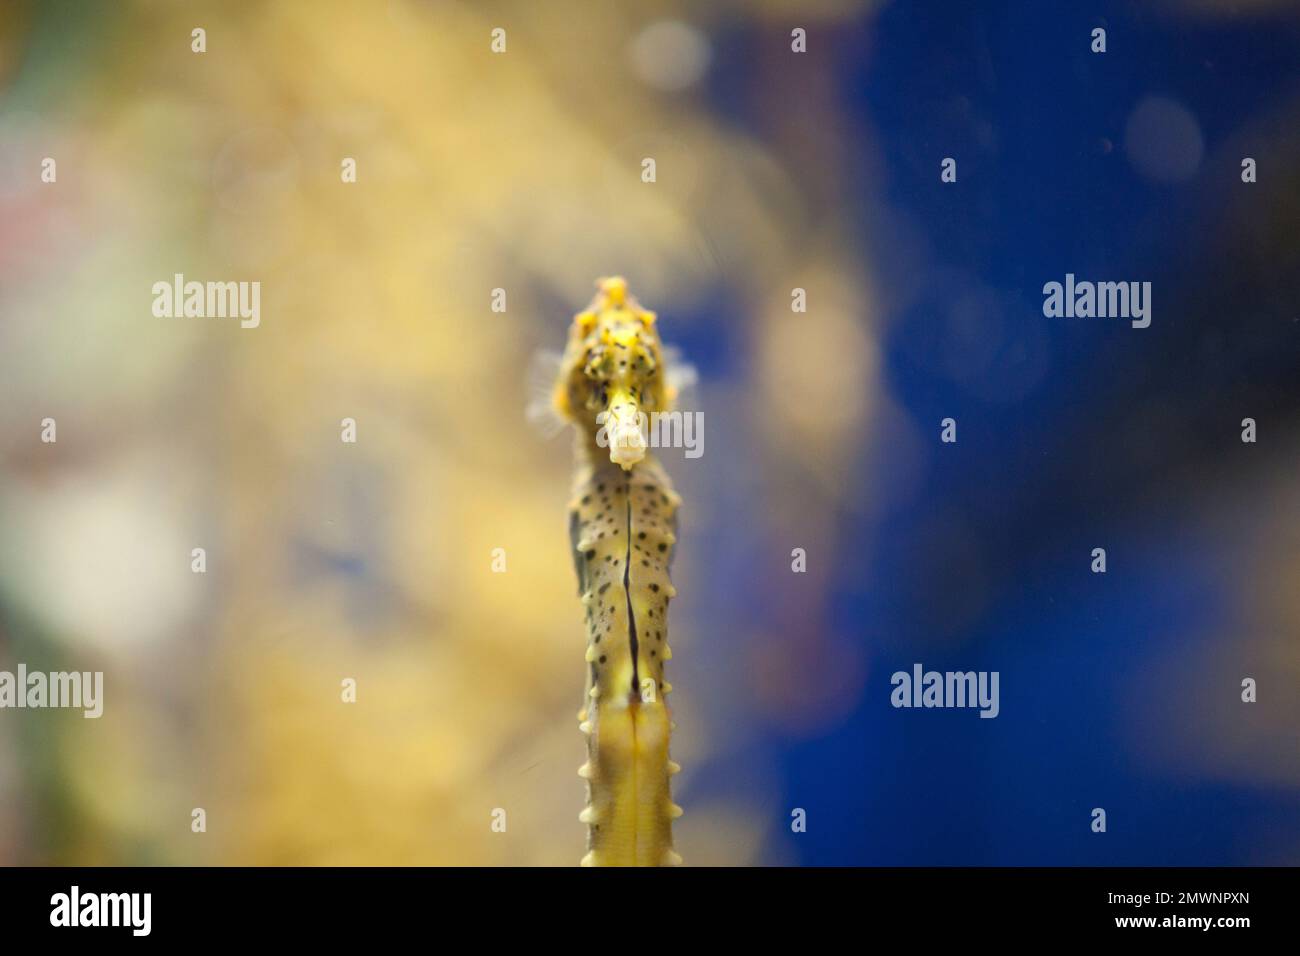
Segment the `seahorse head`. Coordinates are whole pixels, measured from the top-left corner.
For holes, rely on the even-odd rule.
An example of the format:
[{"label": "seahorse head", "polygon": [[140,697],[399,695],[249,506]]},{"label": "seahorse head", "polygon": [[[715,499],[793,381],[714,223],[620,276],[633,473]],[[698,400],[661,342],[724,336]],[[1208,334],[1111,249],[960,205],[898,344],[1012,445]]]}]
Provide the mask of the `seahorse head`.
[{"label": "seahorse head", "polygon": [[644,458],[646,450],[644,416],[665,408],[672,396],[665,375],[662,346],[656,328],[656,313],[643,309],[627,291],[627,283],[621,276],[597,280],[597,293],[588,308],[575,315],[554,396],[557,411],[608,447],[611,461],[628,470]]}]

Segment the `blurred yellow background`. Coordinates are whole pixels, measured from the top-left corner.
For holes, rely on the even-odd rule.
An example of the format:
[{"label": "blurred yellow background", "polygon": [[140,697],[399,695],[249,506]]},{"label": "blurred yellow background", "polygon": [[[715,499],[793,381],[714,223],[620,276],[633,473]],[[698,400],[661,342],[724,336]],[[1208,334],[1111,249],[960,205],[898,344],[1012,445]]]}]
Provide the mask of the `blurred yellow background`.
[{"label": "blurred yellow background", "polygon": [[[5,158],[16,170],[57,158],[57,187],[20,175],[5,178],[3,373],[0,438],[9,472],[0,501],[6,544],[0,554],[10,659],[106,672],[106,718],[54,712],[0,724],[0,861],[49,863],[572,864],[582,853],[582,741],[573,718],[583,690],[583,638],[565,527],[570,445],[537,437],[523,422],[528,361],[537,347],[557,347],[597,275],[622,272],[672,341],[679,311],[725,289],[752,318],[723,349],[756,356],[747,379],[709,392],[715,474],[726,474],[724,416],[757,415],[751,398],[810,371],[833,416],[784,405],[785,448],[734,449],[738,477],[765,460],[771,499],[811,494],[797,518],[804,548],[823,540],[844,467],[873,402],[869,281],[835,212],[836,120],[817,99],[766,148],[714,116],[695,88],[709,63],[711,19],[800,17],[806,25],[861,11],[853,2],[713,4],[684,25],[682,3],[134,3],[94,8],[6,7],[2,16]],[[791,671],[787,651],[761,634],[700,634],[692,537],[710,535],[709,481],[678,473],[686,503],[673,624],[683,663],[710,640],[715,662],[739,648],[782,679],[754,699],[749,676],[696,660],[678,669],[678,791],[691,807],[678,829],[691,863],[746,863],[782,855],[759,838],[774,797],[753,785],[769,772],[744,755],[749,728],[765,709],[806,730],[842,710],[861,677],[813,654]],[[246,331],[229,319],[153,319],[150,286],[177,273],[189,280],[261,281],[261,325]],[[816,278],[833,338],[790,335],[788,290]],[[692,798],[695,774],[728,759],[748,769]],[[791,620],[817,615],[818,574],[813,572]],[[773,507],[762,518],[776,539],[795,517]],[[57,420],[57,445],[35,442],[44,417]],[[341,679],[358,681],[357,704],[340,702]],[[190,572],[193,547],[207,549],[207,574]],[[340,442],[341,419],[357,420],[357,444]],[[492,289],[507,290],[508,312],[489,311]],[[657,159],[657,183],[640,181],[644,156]],[[791,157],[816,166],[817,176],[791,176]],[[506,549],[508,573],[490,573],[495,547]],[[194,807],[207,810],[207,833],[190,832]],[[340,182],[343,158],[356,159],[357,183]],[[491,30],[505,27],[506,53],[491,52]],[[496,807],[508,811],[507,833],[489,829]],[[793,78],[815,93],[821,66]],[[206,29],[206,53],[191,51],[192,28]]]}]

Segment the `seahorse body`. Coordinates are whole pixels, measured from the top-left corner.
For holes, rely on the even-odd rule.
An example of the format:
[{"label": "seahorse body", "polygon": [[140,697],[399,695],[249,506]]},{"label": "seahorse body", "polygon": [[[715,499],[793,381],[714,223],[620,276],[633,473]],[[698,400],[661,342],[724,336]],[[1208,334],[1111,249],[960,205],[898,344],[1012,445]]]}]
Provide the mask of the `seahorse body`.
[{"label": "seahorse body", "polygon": [[[587,629],[587,702],[579,713],[580,727],[588,736],[588,759],[579,772],[588,782],[588,803],[579,818],[590,827],[584,865],[651,866],[681,863],[673,849],[672,822],[682,811],[671,800],[669,779],[679,768],[669,759],[671,716],[664,699],[671,689],[664,676],[664,664],[670,657],[666,609],[675,592],[669,579],[679,501],[665,472],[628,427],[641,411],[664,410],[672,391],[664,382],[661,350],[652,315],[627,297],[622,279],[603,280],[593,305],[576,317],[555,399],[557,407],[578,425],[577,464],[570,508],[570,533]],[[600,413],[612,446],[599,446]]]}]

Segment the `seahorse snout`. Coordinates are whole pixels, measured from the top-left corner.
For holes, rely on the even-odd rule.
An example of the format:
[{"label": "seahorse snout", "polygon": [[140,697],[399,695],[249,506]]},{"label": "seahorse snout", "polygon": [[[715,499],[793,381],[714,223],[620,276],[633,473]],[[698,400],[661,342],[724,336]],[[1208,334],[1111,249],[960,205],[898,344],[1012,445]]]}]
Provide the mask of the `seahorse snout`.
[{"label": "seahorse snout", "polygon": [[611,400],[605,419],[604,428],[611,461],[627,471],[645,458],[646,442],[642,426],[642,417],[639,406],[628,393],[616,393]]}]

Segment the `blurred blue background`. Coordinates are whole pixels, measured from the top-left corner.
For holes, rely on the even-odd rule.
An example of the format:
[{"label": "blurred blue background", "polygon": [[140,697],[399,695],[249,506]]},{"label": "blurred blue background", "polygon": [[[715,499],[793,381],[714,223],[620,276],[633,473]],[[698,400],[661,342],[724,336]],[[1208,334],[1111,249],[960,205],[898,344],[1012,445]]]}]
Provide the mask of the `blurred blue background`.
[{"label": "blurred blue background", "polygon": [[[883,339],[884,378],[901,406],[935,442],[940,418],[956,418],[960,436],[907,481],[900,506],[875,524],[845,513],[838,534],[845,547],[871,542],[865,588],[853,563],[836,577],[834,622],[861,641],[875,666],[853,714],[830,735],[781,748],[788,802],[809,809],[809,832],[791,843],[803,864],[1295,864],[1300,857],[1300,795],[1296,788],[1297,496],[1294,481],[1300,315],[1296,209],[1299,34],[1295,17],[1184,18],[1172,4],[889,4],[867,30],[836,37],[847,48],[871,47],[871,57],[844,56],[835,91],[874,137],[880,173],[851,198],[899,314]],[[889,674],[918,662],[939,670],[1000,670],[1003,709],[995,721],[959,711],[895,711],[889,704]],[[1041,286],[1070,272],[1082,279],[1152,281],[1153,325],[1141,331],[1118,319],[1044,319]],[[1184,110],[1198,136],[1175,129],[1125,129],[1136,106],[1153,96]],[[1266,601],[1255,565],[1283,562],[1280,616],[1261,626],[1240,605]],[[1161,181],[1134,167],[1129,152],[1145,134],[1160,163],[1191,168],[1179,181]],[[888,448],[860,476],[864,487],[896,481]],[[1269,423],[1259,445],[1239,441],[1242,417]],[[1237,700],[1244,675],[1268,687],[1253,706]],[[939,157],[957,158],[958,183],[938,185]],[[1256,158],[1261,182],[1242,184],[1240,157]],[[1091,548],[1107,548],[1108,573],[1090,573]],[[1107,29],[1107,53],[1089,52],[1090,30]],[[1091,808],[1107,809],[1107,833],[1090,832]],[[1260,755],[1249,737],[1277,734]]]}]

